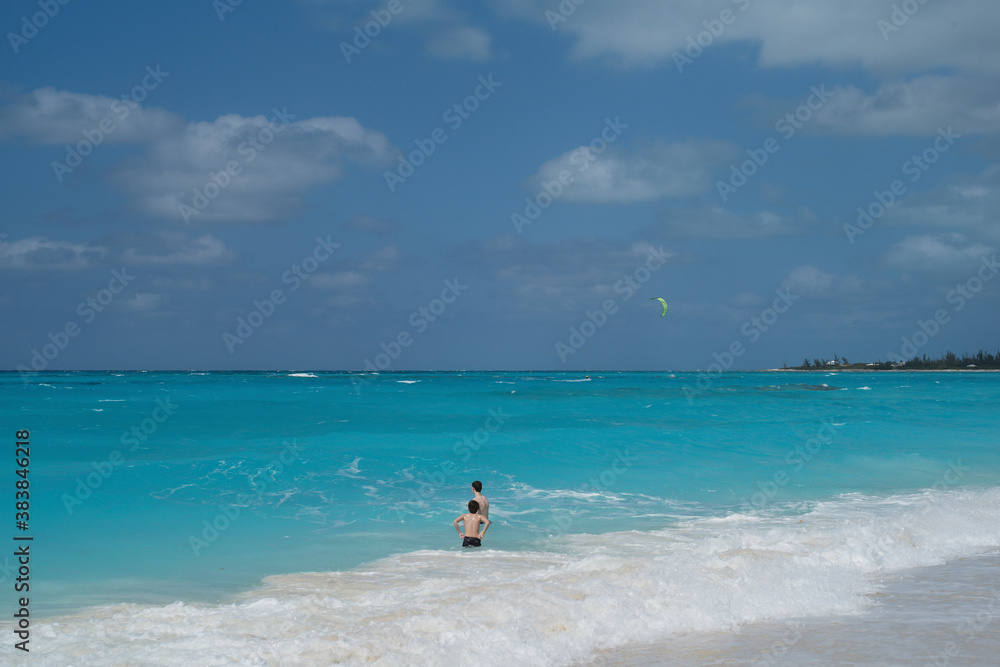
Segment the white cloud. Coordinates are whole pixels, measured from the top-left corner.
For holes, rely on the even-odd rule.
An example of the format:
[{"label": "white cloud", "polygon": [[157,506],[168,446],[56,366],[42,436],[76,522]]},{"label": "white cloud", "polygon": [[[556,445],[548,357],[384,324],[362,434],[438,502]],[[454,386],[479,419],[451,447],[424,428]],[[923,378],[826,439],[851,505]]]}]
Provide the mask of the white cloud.
[{"label": "white cloud", "polygon": [[964,77],[934,75],[921,77],[908,81],[894,81],[883,84],[873,93],[868,94],[853,86],[833,86],[832,95],[804,127],[807,131],[820,130],[859,135],[932,134],[939,129],[953,127],[955,133],[1000,133],[1000,87],[994,79],[979,79]]},{"label": "white cloud", "polygon": [[481,29],[469,26],[459,25],[450,27],[436,34],[428,40],[426,47],[429,54],[442,58],[457,59],[487,60],[491,57],[490,45],[491,41],[491,36]]},{"label": "white cloud", "polygon": [[886,257],[887,262],[894,267],[906,271],[920,270],[924,271],[953,270],[974,267],[986,256],[992,255],[996,249],[979,243],[968,243],[968,239],[963,234],[953,234],[909,236],[894,245],[889,251]]},{"label": "white cloud", "polygon": [[[269,221],[284,218],[296,210],[301,196],[310,186],[339,179],[343,174],[343,164],[347,159],[372,167],[385,164],[393,150],[383,133],[366,129],[353,118],[321,117],[286,123],[273,123],[263,116],[247,117],[229,114],[210,122],[191,122],[180,132],[154,142],[145,155],[120,165],[114,173],[114,182],[137,199],[138,206],[149,215],[182,221],[181,204],[199,212],[189,215],[190,221]],[[218,192],[214,198],[196,201],[195,189],[204,194]],[[229,163],[235,163],[236,174],[225,173]]]},{"label": "white cloud", "polygon": [[574,309],[586,304],[592,304],[594,299],[617,298],[613,287],[627,275],[631,275],[652,257],[656,258],[657,271],[665,263],[673,263],[674,254],[669,248],[644,242],[623,243],[605,240],[575,239],[543,244],[531,244],[522,239],[501,235],[489,240],[471,244],[460,252],[491,278],[507,285],[503,293],[513,296],[519,305],[533,309]]},{"label": "white cloud", "polygon": [[745,35],[761,43],[760,64],[765,67],[809,64],[813,62],[842,66],[859,64],[869,70],[881,73],[902,73],[947,67],[975,71],[997,72],[1000,49],[992,28],[1000,18],[1000,6],[986,5],[976,0],[952,0],[946,3],[932,2],[923,5],[896,31],[881,29],[880,21],[891,22],[893,6],[898,0],[836,0],[797,6],[790,11],[788,3],[781,0],[758,0],[746,13]]},{"label": "white cloud", "polygon": [[340,270],[313,275],[308,284],[312,288],[341,293],[332,297],[328,303],[338,307],[347,307],[365,303],[375,303],[370,289],[375,274],[395,271],[404,263],[404,256],[395,245],[388,245],[350,261],[341,263]]},{"label": "white cloud", "polygon": [[765,299],[759,295],[751,293],[740,293],[731,298],[730,301],[731,305],[741,308],[754,307],[764,303]]},{"label": "white cloud", "polygon": [[467,17],[464,3],[438,0],[402,0],[400,12],[390,15],[389,23],[385,23],[386,0],[368,0],[341,2],[326,0],[308,0],[313,5],[332,7],[336,15],[336,19],[323,21],[340,34],[345,42],[352,42],[354,28],[375,21],[372,11],[383,18],[381,22],[386,33],[380,32],[373,40],[380,40],[383,46],[391,39],[388,28],[400,28],[415,32],[425,39],[425,52],[432,56],[445,59],[461,59],[484,60],[492,57],[490,45],[492,37],[484,30],[467,24]]},{"label": "white cloud", "polygon": [[367,271],[377,271],[381,272],[392,271],[399,267],[403,260],[402,254],[397,247],[393,245],[388,245],[362,257],[358,263],[360,269]]},{"label": "white cloud", "polygon": [[[124,143],[147,142],[177,130],[184,123],[179,116],[159,108],[145,108],[133,102],[128,103],[105,96],[83,94],[43,87],[29,93],[17,96],[0,108],[0,137],[21,137],[33,142],[46,145],[74,144],[87,139],[84,132],[101,141],[90,139],[91,143]],[[103,123],[104,128],[112,127],[110,133],[100,129]]]},{"label": "white cloud", "polygon": [[814,229],[818,226],[819,220],[812,212],[806,209],[800,209],[794,217],[766,210],[748,216],[737,214],[720,205],[712,205],[705,208],[666,212],[663,216],[663,223],[656,227],[657,231],[672,239],[691,238],[735,239],[756,238],[797,233]]},{"label": "white cloud", "polygon": [[452,22],[461,20],[463,13],[440,0],[404,0],[402,4],[404,9],[393,20],[400,23]]},{"label": "white cloud", "polygon": [[125,300],[124,305],[128,309],[140,312],[146,312],[154,310],[164,299],[164,295],[159,293],[153,293],[137,292],[130,298]]},{"label": "white cloud", "polygon": [[912,195],[887,211],[885,218],[887,223],[903,225],[910,227],[928,227],[940,232],[957,230],[988,243],[1000,243],[1000,162],[988,167],[979,174],[954,176],[944,179],[941,185],[927,192]]},{"label": "white cloud", "polygon": [[689,140],[671,144],[656,144],[632,153],[612,145],[599,155],[587,146],[579,147],[543,164],[529,181],[534,190],[541,192],[545,182],[559,181],[561,173],[568,173],[573,178],[559,197],[565,201],[604,203],[628,203],[689,196],[710,190],[712,185],[710,170],[731,161],[738,151],[731,144],[719,141]]},{"label": "white cloud", "polygon": [[[805,127],[807,132],[826,131],[848,134],[932,134],[939,127],[953,126],[958,133],[995,133],[1000,131],[1000,44],[994,27],[1000,23],[1000,4],[966,0],[945,2],[910,0],[918,9],[909,16],[896,14],[899,30],[889,29],[898,0],[830,0],[826,2],[788,4],[787,0],[716,0],[694,3],[683,0],[636,0],[626,3],[584,3],[556,27],[556,34],[573,37],[572,56],[577,59],[603,59],[624,67],[663,66],[685,75],[697,68],[702,52],[720,53],[727,45],[742,44],[752,46],[759,68],[824,66],[844,69],[860,66],[886,81],[870,92],[851,86],[838,86],[835,94]],[[494,0],[500,13],[547,25],[546,12],[555,8],[549,0]],[[766,102],[768,116],[786,113],[787,101]],[[722,11],[730,11],[728,25],[719,21]]]},{"label": "white cloud", "polygon": [[792,294],[808,296],[818,296],[828,293],[833,284],[833,276],[820,270],[813,266],[800,266],[793,270],[783,284]]},{"label": "white cloud", "polygon": [[814,266],[804,265],[796,268],[791,272],[786,280],[782,282],[782,288],[788,290],[792,295],[819,298],[857,292],[862,286],[861,280],[854,276],[837,276],[823,271]]},{"label": "white cloud", "polygon": [[[584,3],[555,28],[558,33],[574,37],[573,54],[577,59],[606,57],[626,66],[645,65],[674,65],[673,53],[682,52],[702,31],[708,35],[700,40],[710,49],[741,41],[759,46],[758,62],[763,68],[822,64],[840,67],[859,65],[879,74],[898,74],[943,68],[992,73],[1000,72],[1000,40],[996,40],[995,27],[1000,21],[1000,5],[973,0],[927,1],[896,31],[881,31],[879,20],[890,20],[896,0],[832,0],[810,3],[790,3],[785,0],[713,0],[695,3],[684,0],[635,0],[625,3]],[[547,25],[546,11],[555,8],[550,0],[494,0],[500,11],[526,20]],[[722,10],[732,11],[732,19],[724,26],[719,21]],[[715,28],[716,35],[707,32],[706,21]]]},{"label": "white cloud", "polygon": [[107,248],[95,246],[84,243],[50,240],[45,237],[29,237],[17,241],[0,243],[0,268],[17,269],[25,268],[32,269],[47,269],[68,270],[88,268],[101,261],[107,253]]},{"label": "white cloud", "polygon": [[371,281],[370,276],[358,271],[343,271],[334,273],[325,273],[317,274],[310,278],[309,286],[315,288],[336,290],[357,288],[367,286]]},{"label": "white cloud", "polygon": [[210,235],[204,235],[192,240],[178,233],[162,233],[157,238],[155,248],[147,249],[127,248],[123,254],[124,260],[131,265],[142,265],[195,264],[200,265],[229,263],[236,258],[236,253],[226,247],[224,242]]},{"label": "white cloud", "polygon": [[[182,221],[181,203],[198,211],[186,221],[270,221],[285,218],[298,207],[301,195],[311,186],[341,178],[348,159],[366,167],[384,166],[395,151],[383,133],[368,129],[351,117],[318,117],[297,121],[284,109],[271,117],[228,114],[211,121],[183,122],[178,116],[162,109],[134,108],[111,98],[41,88],[0,107],[0,136],[15,137],[43,144],[58,144],[85,140],[84,132],[94,132],[104,121],[115,123],[113,131],[90,143],[116,142],[142,144],[146,152],[120,163],[112,171],[112,180],[136,200],[137,207],[150,215]],[[202,210],[195,206],[195,188],[204,193],[206,187],[219,193]],[[239,173],[225,173],[230,162]]]}]

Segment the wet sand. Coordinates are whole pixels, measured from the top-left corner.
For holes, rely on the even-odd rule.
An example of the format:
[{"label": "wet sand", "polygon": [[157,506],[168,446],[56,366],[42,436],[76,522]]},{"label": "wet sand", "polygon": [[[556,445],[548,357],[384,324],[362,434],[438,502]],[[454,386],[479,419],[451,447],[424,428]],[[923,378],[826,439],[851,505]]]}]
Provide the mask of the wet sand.
[{"label": "wet sand", "polygon": [[671,665],[686,667],[717,665],[796,665],[817,666],[843,665],[916,667],[991,666],[1000,663],[1000,553],[963,559],[942,565],[910,570],[884,581],[884,589],[872,596],[864,612],[855,616],[804,618],[745,626],[734,632],[692,633],[655,644],[603,651],[587,664],[595,667]]}]

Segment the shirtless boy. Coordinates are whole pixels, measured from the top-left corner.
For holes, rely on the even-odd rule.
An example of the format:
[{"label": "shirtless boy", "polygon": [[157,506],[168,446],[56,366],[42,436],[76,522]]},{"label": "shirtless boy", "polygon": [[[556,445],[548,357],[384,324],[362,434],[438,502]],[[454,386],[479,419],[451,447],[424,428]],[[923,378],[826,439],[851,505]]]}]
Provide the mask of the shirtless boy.
[{"label": "shirtless boy", "polygon": [[[470,500],[468,504],[469,513],[461,515],[452,522],[458,532],[459,536],[463,538],[463,547],[480,547],[482,539],[490,524],[489,519],[478,513],[480,509],[479,504],[476,500]],[[464,522],[464,533],[458,526],[459,522]],[[481,523],[484,526],[481,533],[479,530]]]},{"label": "shirtless boy", "polygon": [[485,518],[489,518],[489,502],[486,497],[482,495],[482,482],[477,480],[472,483],[472,487],[474,492],[474,498],[479,504],[480,509],[479,513]]}]

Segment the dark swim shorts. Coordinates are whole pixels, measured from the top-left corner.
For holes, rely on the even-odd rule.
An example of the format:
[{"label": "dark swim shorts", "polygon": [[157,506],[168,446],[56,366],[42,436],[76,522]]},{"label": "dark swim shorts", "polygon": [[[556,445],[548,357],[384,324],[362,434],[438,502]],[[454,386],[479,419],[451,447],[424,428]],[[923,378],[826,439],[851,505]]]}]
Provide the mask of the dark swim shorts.
[{"label": "dark swim shorts", "polygon": [[481,547],[481,539],[477,537],[464,537],[463,542],[463,547]]}]

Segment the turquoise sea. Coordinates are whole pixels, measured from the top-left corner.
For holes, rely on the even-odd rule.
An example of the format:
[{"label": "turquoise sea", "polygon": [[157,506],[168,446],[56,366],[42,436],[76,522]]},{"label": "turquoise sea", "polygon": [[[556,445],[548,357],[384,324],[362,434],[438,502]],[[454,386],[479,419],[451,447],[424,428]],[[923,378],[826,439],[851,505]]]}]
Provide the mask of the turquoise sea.
[{"label": "turquoise sea", "polygon": [[[67,665],[584,664],[992,664],[1000,638],[1000,373],[809,372],[677,373],[428,372],[377,373],[80,372],[0,374],[0,420],[11,451],[17,430],[30,430],[31,658],[14,649],[6,620],[0,660],[8,664]],[[480,550],[462,550],[451,522],[464,508],[474,480],[482,480],[493,523]],[[15,559],[6,548],[0,558],[0,602],[7,620],[15,610]],[[14,537],[14,464],[10,456],[2,497],[9,513],[5,541]]]}]

